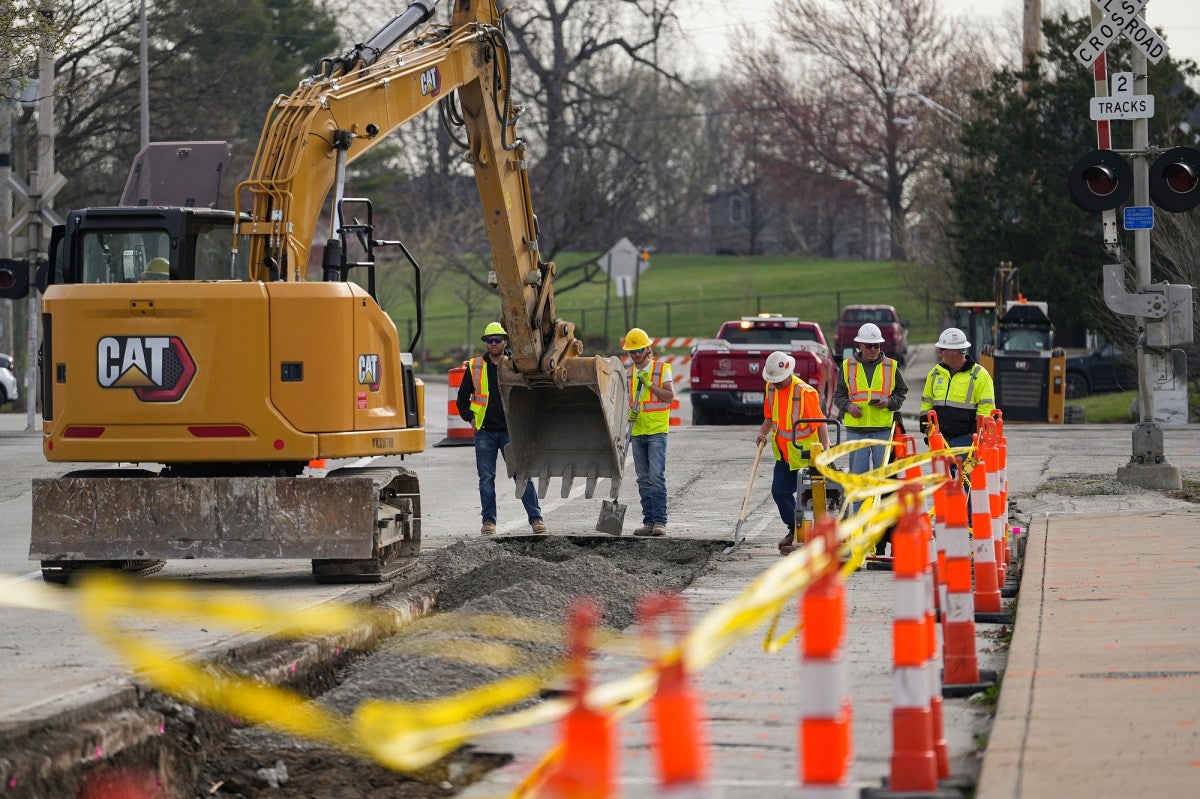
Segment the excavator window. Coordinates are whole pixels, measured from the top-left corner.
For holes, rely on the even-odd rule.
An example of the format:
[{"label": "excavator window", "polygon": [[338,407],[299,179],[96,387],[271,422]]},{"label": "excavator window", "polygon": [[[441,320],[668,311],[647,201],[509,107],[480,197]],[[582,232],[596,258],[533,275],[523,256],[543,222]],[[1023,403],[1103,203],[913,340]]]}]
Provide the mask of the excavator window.
[{"label": "excavator window", "polygon": [[236,259],[231,252],[230,243],[233,239],[231,224],[200,222],[194,225],[188,237],[195,255],[194,280],[238,280],[245,281],[249,279],[249,244],[245,240],[240,243]]},{"label": "excavator window", "polygon": [[90,284],[137,282],[147,270],[151,260],[170,257],[169,237],[165,231],[144,230],[130,231],[105,230],[86,233],[82,244],[83,260],[78,278],[80,282]]}]

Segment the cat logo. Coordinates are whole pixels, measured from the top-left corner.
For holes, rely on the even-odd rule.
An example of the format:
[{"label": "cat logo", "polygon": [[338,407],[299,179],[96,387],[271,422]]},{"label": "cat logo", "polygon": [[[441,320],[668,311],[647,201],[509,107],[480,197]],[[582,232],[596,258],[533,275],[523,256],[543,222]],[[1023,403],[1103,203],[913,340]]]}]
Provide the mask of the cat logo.
[{"label": "cat logo", "polygon": [[441,90],[441,79],[439,67],[434,66],[420,74],[420,86],[422,96],[438,96]]},{"label": "cat logo", "polygon": [[379,390],[381,378],[381,368],[380,359],[377,354],[363,354],[358,357],[358,384],[366,385],[374,392]]},{"label": "cat logo", "polygon": [[141,402],[175,402],[182,399],[197,371],[197,366],[182,340],[176,336],[106,336],[99,341],[97,347],[97,379],[102,388],[131,389]]}]

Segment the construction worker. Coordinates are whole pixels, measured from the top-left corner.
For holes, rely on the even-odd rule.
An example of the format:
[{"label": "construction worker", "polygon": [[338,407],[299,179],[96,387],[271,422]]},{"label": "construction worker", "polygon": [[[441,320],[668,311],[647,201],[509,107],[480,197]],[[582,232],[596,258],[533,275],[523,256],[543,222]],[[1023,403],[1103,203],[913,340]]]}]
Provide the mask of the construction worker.
[{"label": "construction worker", "polygon": [[[497,368],[506,359],[507,334],[500,322],[492,322],[487,325],[481,338],[486,346],[486,354],[471,359],[459,389],[456,403],[460,418],[474,425],[474,444],[482,513],[481,535],[495,534],[497,514],[495,481],[498,454],[502,454],[510,439],[503,407]],[[542,534],[547,532],[532,479],[527,482],[521,498],[533,533]]]},{"label": "construction worker", "polygon": [[957,328],[947,328],[941,334],[935,345],[939,361],[928,373],[921,401],[920,423],[928,445],[928,415],[931,410],[936,412],[939,429],[950,447],[969,446],[976,431],[978,417],[990,417],[995,407],[995,394],[992,379],[987,370],[973,360],[967,351],[971,345],[963,331]]},{"label": "construction worker", "polygon": [[781,549],[793,545],[794,535],[799,471],[810,464],[810,446],[818,440],[825,449],[830,445],[825,423],[809,422],[799,425],[793,442],[793,428],[798,419],[823,419],[818,392],[794,374],[795,358],[781,351],[774,351],[764,360],[763,375],[766,385],[763,410],[764,420],[756,438],[756,444],[771,443],[775,459],[771,493],[788,533],[779,543]]},{"label": "construction worker", "polygon": [[634,362],[630,376],[628,417],[631,428],[631,445],[643,516],[643,525],[633,531],[636,536],[662,536],[666,534],[667,512],[665,469],[671,405],[674,399],[672,373],[670,363],[654,360],[650,338],[643,329],[635,327],[627,332],[622,346]]},{"label": "construction worker", "polygon": [[141,274],[140,279],[145,280],[169,280],[169,262],[166,258],[160,257],[155,257],[148,262],[145,269]]},{"label": "construction worker", "polygon": [[[848,441],[868,439],[890,440],[895,414],[904,403],[908,389],[897,362],[882,353],[883,335],[877,324],[864,323],[853,340],[858,346],[855,355],[844,359],[835,390],[834,405],[840,410]],[[886,448],[883,444],[853,451],[849,454],[848,471],[853,474],[861,474],[884,465]],[[857,512],[861,503],[855,503],[851,512]]]}]

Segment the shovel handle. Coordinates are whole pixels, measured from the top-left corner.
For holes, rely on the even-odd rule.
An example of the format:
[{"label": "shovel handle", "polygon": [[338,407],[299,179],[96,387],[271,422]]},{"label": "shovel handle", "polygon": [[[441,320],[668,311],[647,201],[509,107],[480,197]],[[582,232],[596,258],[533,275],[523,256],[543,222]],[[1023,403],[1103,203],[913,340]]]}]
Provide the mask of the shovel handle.
[{"label": "shovel handle", "polygon": [[747,507],[760,460],[766,442],[765,440],[759,443],[750,477],[739,516],[739,521],[744,521]]}]

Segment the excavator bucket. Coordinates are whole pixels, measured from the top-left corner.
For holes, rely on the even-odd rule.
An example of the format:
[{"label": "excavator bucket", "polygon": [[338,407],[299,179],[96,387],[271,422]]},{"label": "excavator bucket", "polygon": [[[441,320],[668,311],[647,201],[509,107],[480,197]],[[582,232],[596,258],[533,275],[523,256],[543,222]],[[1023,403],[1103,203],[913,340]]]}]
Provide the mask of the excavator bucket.
[{"label": "excavator bucket", "polygon": [[618,357],[565,358],[557,369],[554,382],[534,383],[509,368],[500,370],[500,382],[511,441],[504,454],[509,475],[518,478],[518,497],[523,488],[525,478],[537,479],[539,496],[545,497],[550,477],[562,477],[562,497],[568,497],[575,478],[586,479],[585,497],[592,498],[598,478],[611,478],[615,490],[623,472],[628,395],[624,369]]}]

